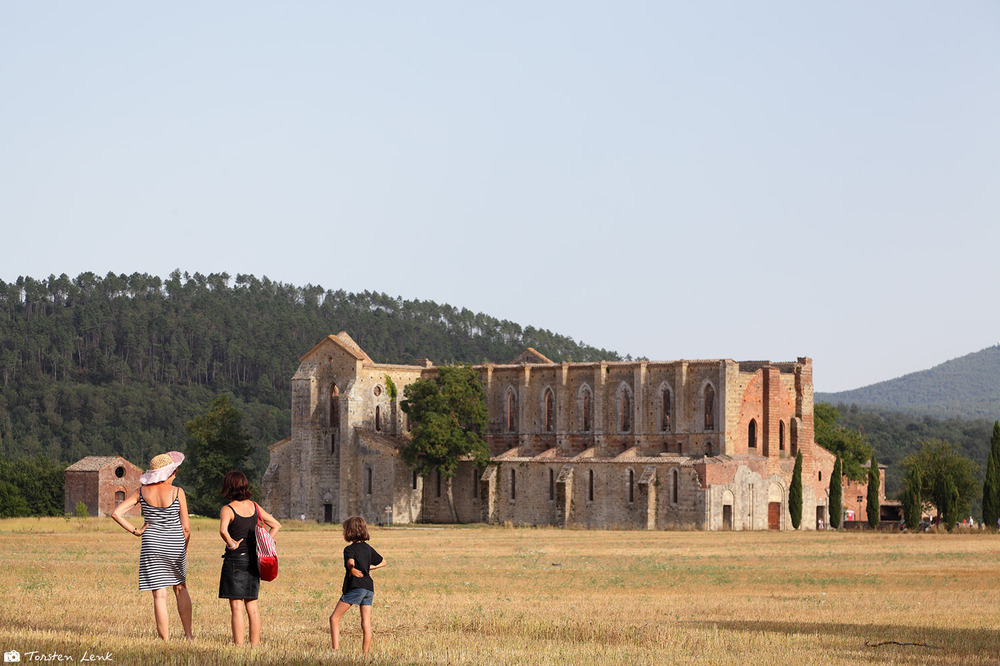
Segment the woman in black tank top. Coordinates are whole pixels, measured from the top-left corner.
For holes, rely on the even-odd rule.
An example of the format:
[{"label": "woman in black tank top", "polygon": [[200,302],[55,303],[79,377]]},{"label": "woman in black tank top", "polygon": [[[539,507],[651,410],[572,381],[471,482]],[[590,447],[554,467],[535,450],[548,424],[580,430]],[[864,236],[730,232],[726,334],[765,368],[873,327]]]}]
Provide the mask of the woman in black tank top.
[{"label": "woman in black tank top", "polygon": [[225,475],[222,493],[230,502],[220,511],[220,535],[227,544],[219,584],[219,598],[228,599],[230,603],[233,638],[235,644],[242,644],[244,636],[243,613],[245,609],[250,624],[250,641],[252,645],[258,644],[260,639],[260,618],[257,603],[260,581],[256,558],[255,528],[259,517],[267,526],[272,538],[281,527],[279,522],[252,501],[247,477],[240,471],[230,471]]}]

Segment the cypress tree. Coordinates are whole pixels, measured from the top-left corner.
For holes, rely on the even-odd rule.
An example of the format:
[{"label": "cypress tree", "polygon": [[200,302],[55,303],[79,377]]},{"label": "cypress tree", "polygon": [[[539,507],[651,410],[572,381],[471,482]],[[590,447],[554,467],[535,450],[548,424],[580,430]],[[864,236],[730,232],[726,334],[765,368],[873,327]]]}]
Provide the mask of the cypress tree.
[{"label": "cypress tree", "polygon": [[878,527],[880,520],[880,505],[879,501],[880,475],[875,453],[873,451],[870,461],[868,475],[866,513],[869,526],[873,529]]},{"label": "cypress tree", "polygon": [[842,519],[842,466],[839,456],[836,460],[830,480],[829,485],[830,526],[834,529],[839,529]]},{"label": "cypress tree", "polygon": [[922,511],[921,484],[921,478],[918,470],[913,469],[907,476],[903,497],[903,502],[904,516],[906,527],[911,530],[918,529]]},{"label": "cypress tree", "polygon": [[987,462],[986,475],[983,491],[982,507],[983,523],[988,528],[999,528],[998,522],[1000,518],[1000,421],[995,421],[992,434],[990,451]]},{"label": "cypress tree", "polygon": [[958,491],[951,477],[945,474],[941,474],[938,478],[934,490],[934,499],[937,506],[939,519],[950,532],[957,521],[957,515]]},{"label": "cypress tree", "polygon": [[801,450],[797,453],[794,467],[793,474],[789,490],[789,508],[793,529],[799,529],[801,523],[803,506],[802,487],[802,455]]}]

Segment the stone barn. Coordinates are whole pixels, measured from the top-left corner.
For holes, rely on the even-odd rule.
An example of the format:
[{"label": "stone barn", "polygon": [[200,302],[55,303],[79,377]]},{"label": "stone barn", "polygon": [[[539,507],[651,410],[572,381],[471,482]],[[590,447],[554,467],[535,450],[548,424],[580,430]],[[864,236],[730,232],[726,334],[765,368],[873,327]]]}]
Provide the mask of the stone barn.
[{"label": "stone barn", "polygon": [[[141,485],[139,479],[143,470],[119,456],[88,456],[68,467],[65,471],[65,512],[70,515],[81,500],[87,508],[89,515],[102,517],[111,515],[115,507]],[[127,515],[132,516],[141,515],[137,504]]]},{"label": "stone barn", "polygon": [[[493,460],[484,471],[462,462],[452,485],[459,521],[606,528],[744,530],[791,529],[788,495],[796,453],[803,454],[803,530],[829,523],[828,485],[835,457],[813,441],[812,361],[804,357],[791,362],[704,360],[556,363],[530,348],[508,363],[476,365],[485,391],[490,420],[485,437]],[[399,404],[406,384],[434,377],[438,370],[427,358],[408,365],[376,363],[344,332],[326,337],[303,356],[292,380],[291,436],[272,445],[263,484],[264,505],[278,516],[338,523],[355,514],[371,522],[449,522],[452,516],[437,473],[423,479],[407,468],[399,453],[409,440],[411,427]]]}]

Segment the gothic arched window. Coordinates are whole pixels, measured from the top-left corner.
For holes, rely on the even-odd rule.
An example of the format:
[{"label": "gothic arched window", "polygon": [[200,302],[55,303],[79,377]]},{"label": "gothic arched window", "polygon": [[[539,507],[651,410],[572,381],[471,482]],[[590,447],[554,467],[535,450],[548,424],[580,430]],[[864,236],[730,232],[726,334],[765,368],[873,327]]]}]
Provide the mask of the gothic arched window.
[{"label": "gothic arched window", "polygon": [[546,432],[551,432],[554,430],[555,422],[555,405],[554,392],[550,389],[546,389],[544,396],[544,428]]},{"label": "gothic arched window", "polygon": [[669,388],[664,388],[662,392],[661,407],[661,431],[669,431],[671,426],[671,394]]},{"label": "gothic arched window", "polygon": [[624,389],[621,391],[620,402],[620,414],[621,432],[630,432],[632,424],[632,411],[630,395],[628,390]]},{"label": "gothic arched window", "polygon": [[507,390],[506,403],[506,414],[507,432],[515,432],[517,428],[517,403],[516,392],[511,388]]},{"label": "gothic arched window", "polygon": [[715,391],[711,384],[705,386],[703,399],[704,417],[704,430],[714,430],[715,418],[714,420],[715,402]]},{"label": "gothic arched window", "polygon": [[757,448],[757,426],[756,422],[753,418],[748,425],[748,448]]}]

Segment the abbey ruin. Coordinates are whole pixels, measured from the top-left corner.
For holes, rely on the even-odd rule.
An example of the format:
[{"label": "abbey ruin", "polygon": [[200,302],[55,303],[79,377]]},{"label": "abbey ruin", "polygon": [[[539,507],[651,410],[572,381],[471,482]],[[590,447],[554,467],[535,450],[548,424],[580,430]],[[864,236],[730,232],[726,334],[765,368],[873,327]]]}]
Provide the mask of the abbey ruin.
[{"label": "abbey ruin", "polygon": [[[738,530],[792,529],[787,497],[797,451],[803,454],[803,529],[815,529],[819,521],[828,523],[828,484],[835,456],[813,442],[812,360],[802,357],[793,362],[705,360],[555,363],[530,348],[509,363],[476,365],[486,392],[489,414],[487,441],[493,459],[484,471],[464,462],[453,482],[459,521],[608,528]],[[270,464],[264,478],[264,504],[279,517],[337,522],[357,514],[372,522],[450,522],[451,515],[439,475],[421,478],[408,468],[398,453],[408,438],[408,420],[399,405],[405,385],[438,372],[429,359],[406,365],[376,363],[344,332],[323,339],[303,356],[292,382],[292,436],[270,446]],[[399,396],[391,398],[386,376],[399,388]]]}]

